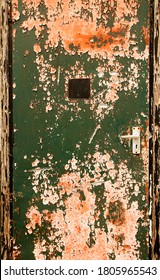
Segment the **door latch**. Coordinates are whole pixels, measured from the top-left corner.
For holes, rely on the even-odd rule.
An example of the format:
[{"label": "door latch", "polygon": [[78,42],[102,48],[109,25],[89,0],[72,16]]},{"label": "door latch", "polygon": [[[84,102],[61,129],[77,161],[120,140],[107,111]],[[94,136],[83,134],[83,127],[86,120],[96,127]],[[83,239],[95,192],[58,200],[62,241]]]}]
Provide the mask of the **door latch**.
[{"label": "door latch", "polygon": [[133,127],[132,130],[132,135],[124,135],[120,136],[120,139],[128,139],[129,142],[129,144],[132,139],[132,153],[135,154],[140,154],[141,150],[140,139],[140,127]]}]

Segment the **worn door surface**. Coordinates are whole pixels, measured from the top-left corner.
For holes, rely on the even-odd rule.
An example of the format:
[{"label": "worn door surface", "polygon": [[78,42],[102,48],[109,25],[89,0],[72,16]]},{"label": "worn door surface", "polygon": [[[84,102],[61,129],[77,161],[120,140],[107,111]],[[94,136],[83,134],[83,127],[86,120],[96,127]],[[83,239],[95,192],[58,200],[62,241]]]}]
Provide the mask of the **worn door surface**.
[{"label": "worn door surface", "polygon": [[[14,229],[14,239],[13,258],[25,259],[148,259],[148,239],[149,231],[148,211],[149,207],[148,196],[148,118],[149,52],[149,0],[18,0],[13,0],[13,123],[14,127],[13,144],[13,173],[14,207],[13,211]],[[133,126],[140,130],[140,153],[135,154],[132,150],[133,139],[122,139],[121,135],[132,135]]]}]

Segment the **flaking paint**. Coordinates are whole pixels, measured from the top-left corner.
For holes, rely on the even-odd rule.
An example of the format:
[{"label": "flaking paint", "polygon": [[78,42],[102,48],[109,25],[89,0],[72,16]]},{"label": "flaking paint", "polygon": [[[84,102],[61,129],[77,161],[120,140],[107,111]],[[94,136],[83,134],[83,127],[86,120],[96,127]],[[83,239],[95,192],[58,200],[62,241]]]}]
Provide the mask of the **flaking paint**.
[{"label": "flaking paint", "polygon": [[[111,1],[46,1],[13,0],[14,42],[14,62],[13,73],[15,86],[13,91],[16,98],[13,104],[15,133],[14,140],[14,168],[15,210],[18,204],[21,212],[15,212],[15,249],[20,253],[14,253],[15,258],[53,259],[148,259],[148,252],[147,235],[148,231],[147,200],[146,186],[148,182],[148,146],[148,132],[146,122],[148,115],[148,64],[149,46],[148,7],[149,1],[134,0],[130,2],[121,0]],[[91,78],[91,96],[89,100],[69,100],[68,95],[68,80],[72,78],[85,78]],[[141,131],[142,139],[142,152],[140,156],[133,156],[127,143],[121,143],[118,135],[126,132],[128,128],[136,125],[142,127]],[[23,197],[16,196],[19,189],[23,192]],[[20,74],[16,67],[20,67],[24,74]],[[26,244],[29,244],[27,252],[25,248]]]}]

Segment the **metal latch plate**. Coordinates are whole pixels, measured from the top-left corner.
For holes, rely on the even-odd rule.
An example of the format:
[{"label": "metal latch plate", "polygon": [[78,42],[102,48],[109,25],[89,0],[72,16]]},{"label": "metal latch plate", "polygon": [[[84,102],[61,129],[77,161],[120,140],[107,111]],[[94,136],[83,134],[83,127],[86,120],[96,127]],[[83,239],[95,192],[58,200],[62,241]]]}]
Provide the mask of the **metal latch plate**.
[{"label": "metal latch plate", "polygon": [[140,143],[140,128],[138,127],[133,127],[132,130],[132,135],[136,137],[134,138],[133,136],[132,141],[132,153],[135,154],[140,154],[141,150]]},{"label": "metal latch plate", "polygon": [[130,134],[120,136],[120,139],[127,139],[128,143],[129,141],[129,146],[131,141],[132,141],[132,153],[135,154],[140,154],[141,150],[141,146],[140,142],[141,144],[140,137],[140,127],[133,127],[132,130],[132,135],[128,135]]}]

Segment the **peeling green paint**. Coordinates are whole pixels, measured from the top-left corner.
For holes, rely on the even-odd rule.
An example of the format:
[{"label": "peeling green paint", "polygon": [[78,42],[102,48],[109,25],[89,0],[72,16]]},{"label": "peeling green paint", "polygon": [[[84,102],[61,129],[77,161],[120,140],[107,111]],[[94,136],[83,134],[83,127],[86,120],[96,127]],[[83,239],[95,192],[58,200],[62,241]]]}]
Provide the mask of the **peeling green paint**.
[{"label": "peeling green paint", "polygon": [[[55,1],[55,5],[51,6],[49,1],[36,0],[32,3],[23,0],[19,1],[14,0],[15,5],[13,29],[15,33],[13,55],[13,76],[14,82],[13,91],[14,95],[13,106],[14,136],[13,158],[14,166],[13,172],[15,200],[14,209],[15,230],[14,234],[16,242],[20,247],[20,259],[148,259],[148,245],[146,241],[146,235],[148,231],[147,202],[146,186],[148,178],[147,162],[148,158],[146,145],[142,146],[142,151],[139,156],[133,155],[128,142],[120,143],[119,135],[131,131],[132,126],[139,126],[141,130],[141,136],[145,144],[148,140],[147,127],[146,123],[148,119],[148,64],[149,48],[147,44],[148,16],[148,7],[149,1],[145,1],[145,8],[141,0],[132,1],[132,5],[128,1],[118,0],[99,3],[95,1]],[[68,81],[74,78],[89,78],[91,85],[90,99],[74,100],[68,98]]]}]

